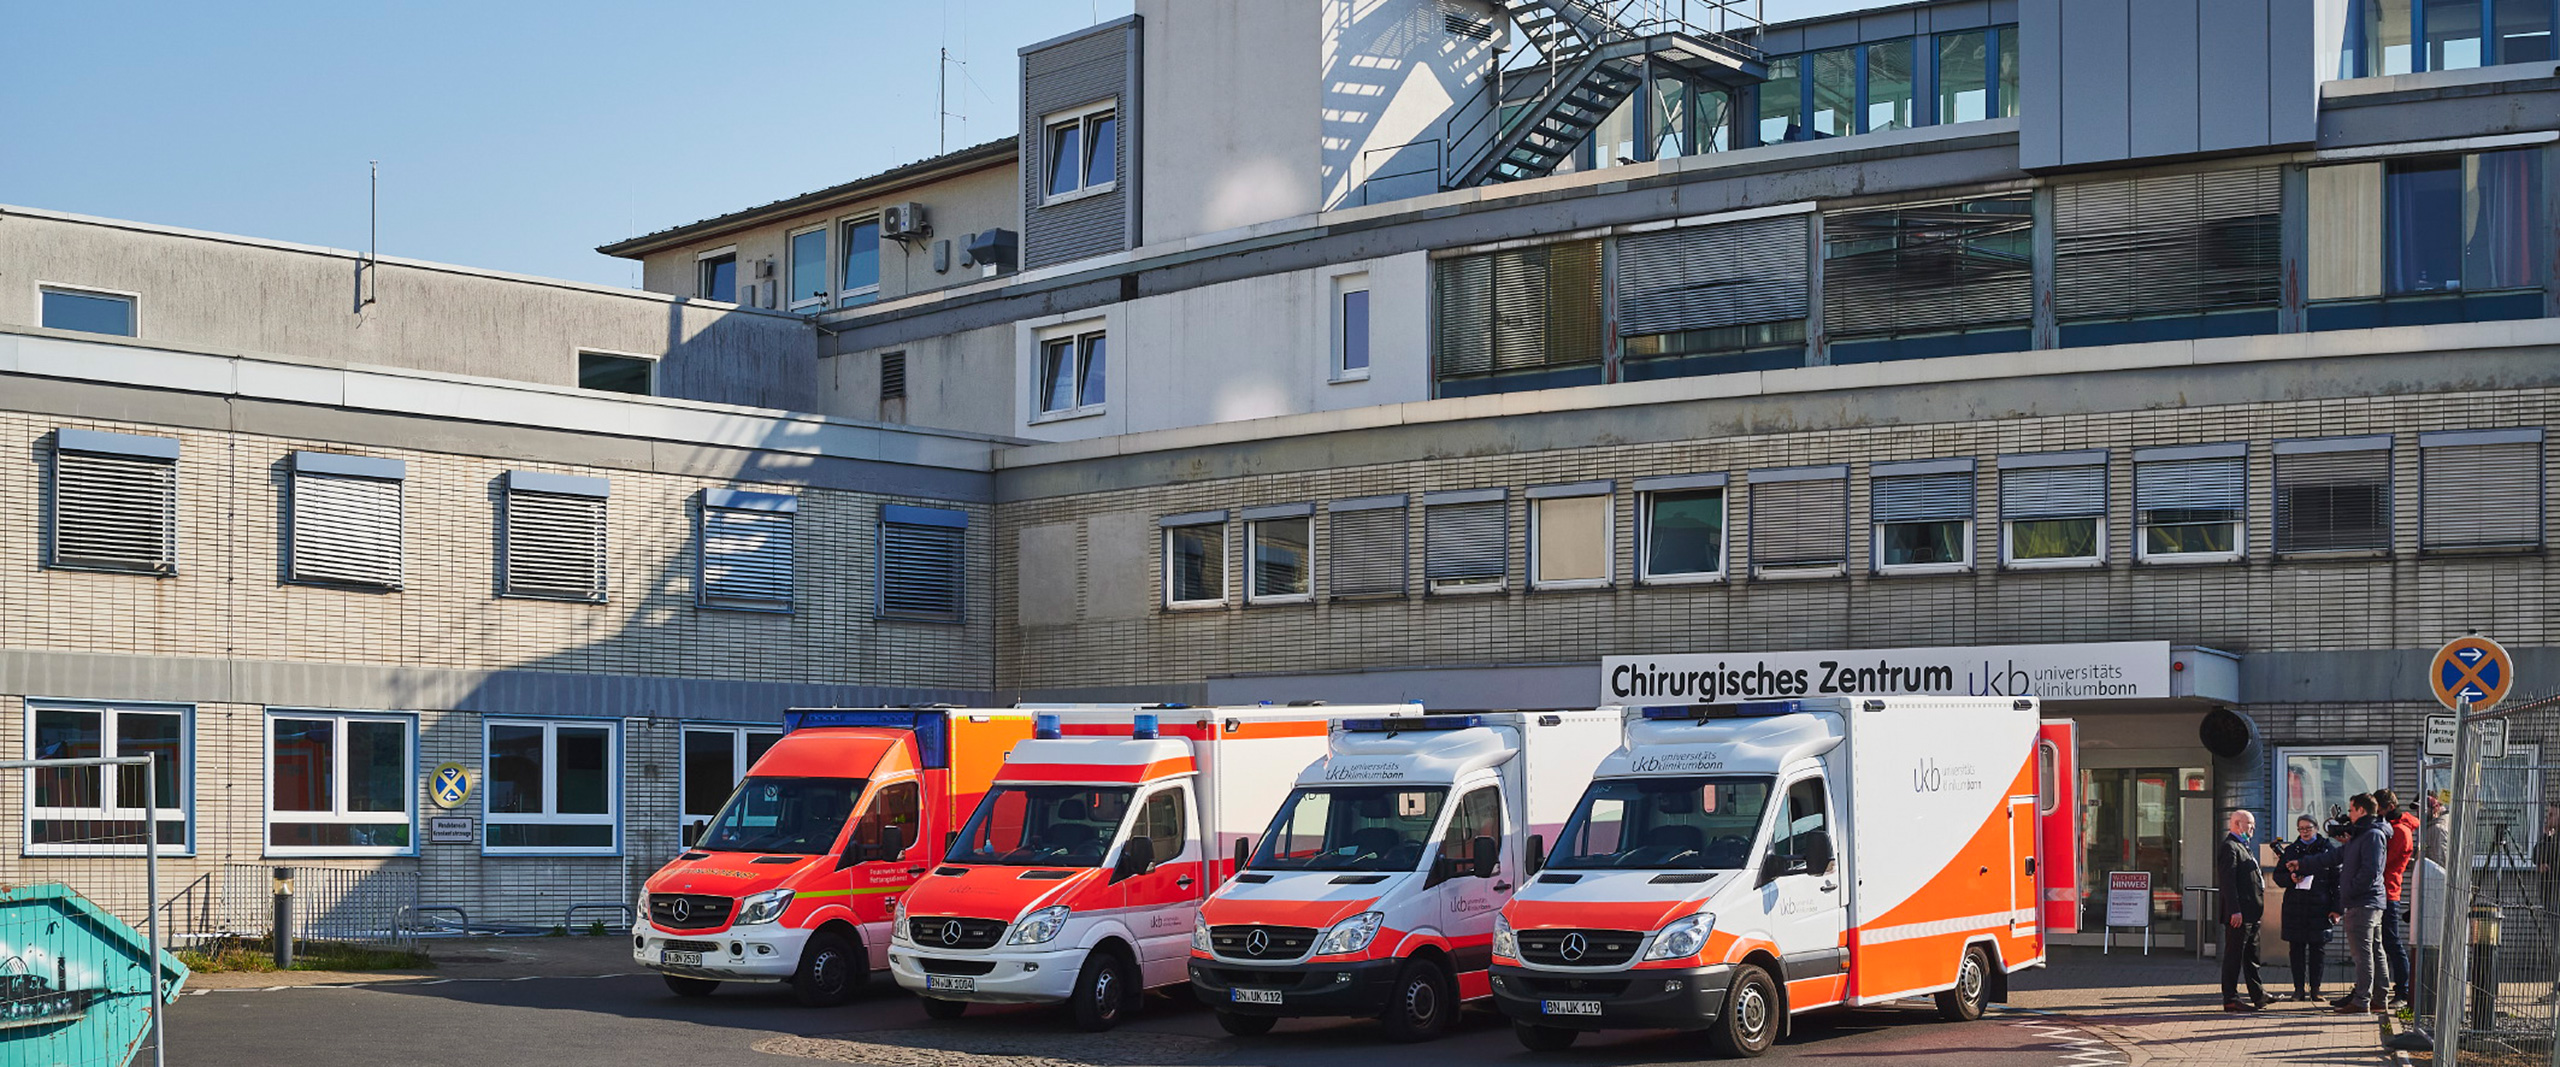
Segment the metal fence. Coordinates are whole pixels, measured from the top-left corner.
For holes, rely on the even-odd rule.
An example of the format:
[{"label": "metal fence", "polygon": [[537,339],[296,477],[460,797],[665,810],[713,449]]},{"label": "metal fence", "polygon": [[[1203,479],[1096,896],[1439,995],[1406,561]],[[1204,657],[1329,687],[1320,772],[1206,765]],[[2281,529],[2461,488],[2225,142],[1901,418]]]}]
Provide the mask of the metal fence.
[{"label": "metal fence", "polygon": [[2431,1037],[2438,1064],[2560,1066],[2560,915],[2560,698],[2520,701],[2474,716],[2458,733],[2454,758],[2426,768],[2426,789],[2443,789],[2449,798],[2449,861],[2441,867],[2420,864],[2413,939],[2421,945],[2419,1027]]},{"label": "metal fence", "polygon": [[29,799],[25,855],[40,863],[48,856],[76,857],[77,882],[32,878],[0,886],[0,1043],[7,1063],[160,1064],[164,1061],[162,1008],[183,984],[187,970],[161,950],[167,943],[159,914],[160,850],[184,846],[185,823],[160,819],[160,801],[171,793],[155,772],[155,759],[165,775],[171,760],[148,756],[0,761],[0,773],[23,774]]},{"label": "metal fence", "polygon": [[294,941],[414,951],[418,946],[420,872],[409,869],[324,867],[303,865],[225,863],[215,877],[204,902],[211,911],[200,919],[199,937],[272,940],[279,897],[286,899]]}]

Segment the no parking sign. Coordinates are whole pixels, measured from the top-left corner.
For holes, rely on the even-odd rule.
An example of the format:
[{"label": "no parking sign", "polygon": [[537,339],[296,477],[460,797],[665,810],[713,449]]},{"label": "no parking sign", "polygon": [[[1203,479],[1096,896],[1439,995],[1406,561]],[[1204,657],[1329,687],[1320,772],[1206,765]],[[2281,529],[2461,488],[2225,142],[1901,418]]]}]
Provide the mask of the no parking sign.
[{"label": "no parking sign", "polygon": [[2456,708],[2459,701],[2469,699],[2474,714],[2494,708],[2511,690],[2514,679],[2513,663],[2509,653],[2495,641],[2483,636],[2469,635],[2447,642],[2435,656],[2428,675],[2429,685],[2437,699],[2448,709]]}]

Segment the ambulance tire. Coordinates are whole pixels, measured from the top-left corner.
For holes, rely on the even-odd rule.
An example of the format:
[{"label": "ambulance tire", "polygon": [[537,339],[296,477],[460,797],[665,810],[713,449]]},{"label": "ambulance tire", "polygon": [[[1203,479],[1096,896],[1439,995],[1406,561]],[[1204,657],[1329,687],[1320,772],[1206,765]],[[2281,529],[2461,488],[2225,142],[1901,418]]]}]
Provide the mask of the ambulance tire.
[{"label": "ambulance tire", "polygon": [[1513,1027],[1514,1036],[1525,1049],[1538,1052],[1552,1052],[1561,1051],[1573,1046],[1579,1032],[1570,1029],[1520,1022],[1514,1022]]},{"label": "ambulance tire", "polygon": [[1968,947],[1961,963],[1956,987],[1934,995],[1940,1017],[1946,1021],[1963,1022],[1977,1020],[1984,1014],[1990,977],[1991,962],[1987,952],[1980,944]]},{"label": "ambulance tire", "polygon": [[1446,971],[1431,959],[1416,958],[1409,960],[1398,970],[1388,1006],[1381,1018],[1390,1039],[1401,1043],[1413,1043],[1435,1039],[1447,1033],[1455,1018],[1457,1006],[1454,985]]},{"label": "ambulance tire", "polygon": [[961,1018],[968,1008],[968,1002],[929,997],[920,997],[921,1002],[926,1015],[934,1020],[949,1020]]},{"label": "ambulance tire", "polygon": [[868,980],[867,964],[859,949],[841,935],[829,930],[812,935],[804,951],[800,966],[789,982],[797,1002],[805,1007],[832,1007],[845,1004]]},{"label": "ambulance tire", "polygon": [[721,983],[716,980],[695,978],[669,974],[662,977],[667,987],[676,995],[689,998],[709,997]]},{"label": "ambulance tire", "polygon": [[1775,984],[1767,971],[1756,965],[1745,964],[1735,968],[1726,997],[1725,1006],[1707,1032],[1707,1045],[1715,1055],[1725,1058],[1747,1058],[1760,1056],[1770,1048],[1781,1028],[1784,1010]]},{"label": "ambulance tire", "polygon": [[1073,1020],[1078,1029],[1088,1032],[1102,1032],[1114,1028],[1135,1004],[1142,991],[1136,988],[1137,980],[1134,969],[1117,954],[1107,950],[1097,950],[1089,955],[1077,979],[1070,1001]]},{"label": "ambulance tire", "polygon": [[1266,1034],[1274,1028],[1277,1018],[1270,1016],[1246,1015],[1228,1012],[1216,1012],[1216,1017],[1219,1024],[1228,1034],[1240,1037],[1252,1037]]}]

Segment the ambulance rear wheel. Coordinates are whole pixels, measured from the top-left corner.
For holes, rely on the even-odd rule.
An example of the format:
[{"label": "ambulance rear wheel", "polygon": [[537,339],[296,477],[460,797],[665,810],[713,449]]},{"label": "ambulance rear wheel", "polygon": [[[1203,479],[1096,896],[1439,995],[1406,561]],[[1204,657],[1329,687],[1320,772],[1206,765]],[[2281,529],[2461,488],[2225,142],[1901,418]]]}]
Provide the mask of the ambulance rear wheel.
[{"label": "ambulance rear wheel", "polygon": [[715,980],[694,978],[675,975],[662,975],[665,984],[673,993],[690,999],[711,996],[720,983]]},{"label": "ambulance rear wheel", "polygon": [[1545,1052],[1563,1051],[1573,1045],[1579,1034],[1573,1030],[1527,1023],[1515,1022],[1513,1026],[1515,1037],[1523,1047],[1532,1051]]},{"label": "ambulance rear wheel", "polygon": [[833,1007],[847,1002],[867,977],[867,967],[854,945],[839,934],[829,931],[812,936],[804,950],[800,967],[789,982],[800,1005],[811,1007]]},{"label": "ambulance rear wheel", "polygon": [[1140,995],[1134,970],[1116,954],[1108,951],[1096,951],[1089,956],[1079,975],[1070,1002],[1074,1022],[1079,1029],[1089,1032],[1098,1032],[1113,1029]]},{"label": "ambulance rear wheel", "polygon": [[926,1015],[931,1019],[942,1020],[958,1019],[964,1015],[968,1007],[967,1002],[928,997],[920,998]]},{"label": "ambulance rear wheel", "polygon": [[1960,1022],[1977,1020],[1984,1014],[1991,964],[1986,950],[1979,944],[1968,948],[1961,963],[1955,987],[1934,995],[1939,1015],[1943,1020]]},{"label": "ambulance rear wheel", "polygon": [[1271,1016],[1246,1015],[1226,1012],[1217,1012],[1216,1017],[1221,1028],[1231,1035],[1242,1037],[1260,1036],[1271,1031],[1276,1023],[1276,1018]]},{"label": "ambulance rear wheel", "polygon": [[1779,1030],[1783,1011],[1774,982],[1765,970],[1755,965],[1743,965],[1734,970],[1724,1009],[1707,1032],[1709,1049],[1721,1057],[1756,1057],[1769,1050]]},{"label": "ambulance rear wheel", "polygon": [[1453,984],[1444,970],[1432,960],[1418,958],[1407,961],[1398,971],[1389,1004],[1381,1018],[1390,1039],[1401,1042],[1416,1042],[1434,1039],[1446,1033],[1454,1018],[1457,1007]]}]

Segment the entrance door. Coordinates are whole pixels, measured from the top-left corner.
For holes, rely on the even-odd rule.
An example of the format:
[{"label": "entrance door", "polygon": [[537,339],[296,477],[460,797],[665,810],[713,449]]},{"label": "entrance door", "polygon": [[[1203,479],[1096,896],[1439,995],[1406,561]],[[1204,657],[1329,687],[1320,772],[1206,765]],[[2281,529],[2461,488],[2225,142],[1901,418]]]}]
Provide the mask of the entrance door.
[{"label": "entrance door", "polygon": [[[2083,771],[2083,793],[2089,806],[2082,886],[2104,886],[2106,871],[2147,871],[2152,875],[2153,897],[2151,917],[2155,925],[2174,926],[2183,915],[2182,813],[2179,767],[2099,768]],[[2105,926],[2105,893],[2085,893],[2082,905],[2082,930],[2099,931]]]}]

